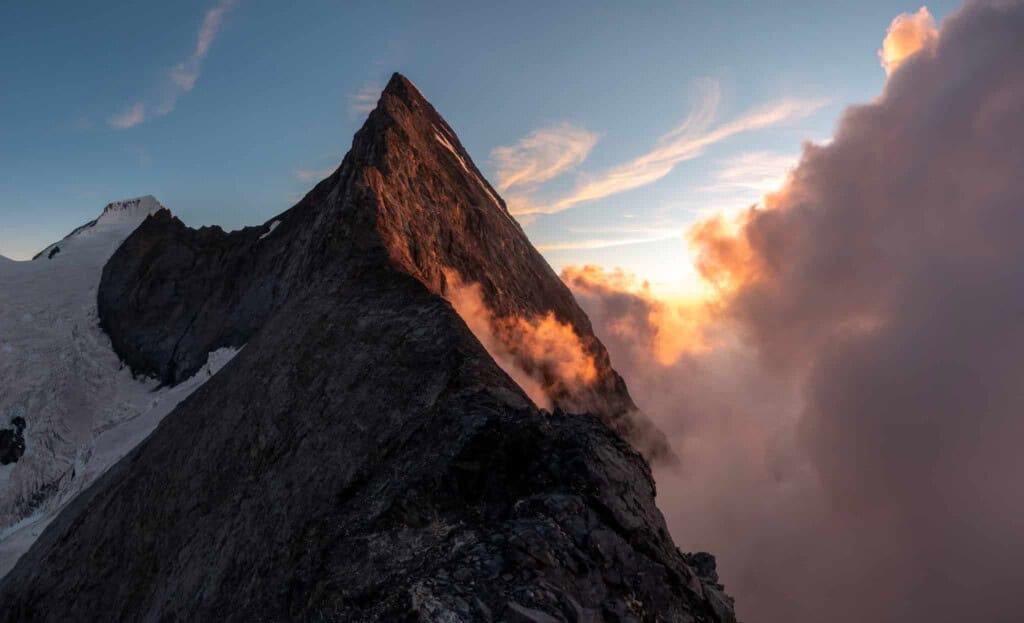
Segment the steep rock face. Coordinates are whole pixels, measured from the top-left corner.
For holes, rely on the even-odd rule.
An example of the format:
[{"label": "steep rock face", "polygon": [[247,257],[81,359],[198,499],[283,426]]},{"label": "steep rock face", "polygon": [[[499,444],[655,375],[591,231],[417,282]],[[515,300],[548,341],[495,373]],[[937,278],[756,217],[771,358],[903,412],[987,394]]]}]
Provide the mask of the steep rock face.
[{"label": "steep rock face", "polygon": [[[532,248],[499,202],[482,203],[491,193],[451,133],[444,144],[425,141],[439,118],[406,80],[396,75],[340,168],[272,227],[234,234],[186,232],[166,214],[151,219],[121,248],[109,265],[152,274],[126,279],[120,287],[136,315],[104,319],[126,353],[135,352],[139,368],[178,374],[190,342],[165,345],[147,295],[192,276],[204,280],[198,294],[163,298],[161,308],[191,322],[170,327],[208,346],[234,330],[231,314],[208,300],[237,301],[276,282],[278,295],[255,297],[244,350],[162,422],[157,431],[64,511],[0,586],[0,620],[65,621],[87,616],[96,620],[381,621],[732,621],[731,608],[706,557],[686,557],[675,548],[654,502],[654,486],[645,460],[605,424],[615,417],[539,411],[495,362],[443,297],[446,267],[480,283],[490,306],[509,314],[553,311],[588,336],[586,319]],[[610,367],[601,372],[610,385],[593,391],[627,403],[628,395]],[[493,265],[530,270],[540,296]],[[222,283],[212,278],[214,262],[216,257],[240,271]],[[277,237],[286,256],[272,260],[262,244]],[[509,224],[500,234],[524,242],[502,241],[488,229],[498,217]],[[205,259],[163,259],[186,248]],[[133,319],[147,325],[136,337],[126,331]],[[243,271],[243,257],[266,269]],[[603,354],[595,338],[587,346]]]},{"label": "steep rock face", "polygon": [[[205,363],[208,353],[223,347],[239,348],[264,324],[277,305],[301,282],[290,260],[302,258],[295,248],[306,241],[299,230],[289,237],[291,226],[267,236],[271,224],[226,233],[218,227],[189,228],[163,209],[144,222],[104,268],[97,301],[101,325],[110,336],[115,349],[134,371],[158,377],[167,384],[176,384],[194,375]],[[281,218],[291,222],[286,212]]]},{"label": "steep rock face", "polygon": [[[576,332],[595,364],[596,378],[583,386],[549,388],[554,407],[598,414],[652,459],[671,459],[665,437],[638,411],[587,318],[566,287],[532,245],[488,182],[483,178],[449,126],[409,81],[399,76],[390,82],[377,107],[357,135],[340,169],[316,186],[299,204],[263,226],[226,234],[218,228],[189,229],[165,212],[146,222],[119,250],[104,269],[98,307],[102,325],[110,335],[116,351],[137,372],[155,375],[170,385],[193,375],[213,349],[240,346],[267,320],[298,284],[310,284],[322,274],[338,270],[341,246],[363,253],[384,253],[392,266],[417,278],[435,293],[445,293],[447,272],[453,271],[481,288],[484,301],[496,317],[538,317],[549,313]],[[337,216],[342,206],[358,200],[360,206],[351,223]]]}]

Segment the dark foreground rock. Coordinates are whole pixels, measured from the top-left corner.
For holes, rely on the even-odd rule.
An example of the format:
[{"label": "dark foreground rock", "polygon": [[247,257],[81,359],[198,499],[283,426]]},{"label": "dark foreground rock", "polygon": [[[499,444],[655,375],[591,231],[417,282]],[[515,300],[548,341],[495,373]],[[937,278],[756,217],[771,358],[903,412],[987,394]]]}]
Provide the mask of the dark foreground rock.
[{"label": "dark foreground rock", "polygon": [[26,426],[25,420],[20,417],[16,417],[11,420],[12,428],[6,429],[0,429],[0,465],[7,465],[16,462],[24,455],[25,447],[24,430]]},{"label": "dark foreground rock", "polygon": [[[596,337],[586,342],[604,368],[586,396],[554,396],[556,403],[594,404],[593,415],[540,411],[490,356],[442,296],[446,267],[480,284],[489,305],[504,315],[552,312],[591,339],[590,324],[485,183],[448,127],[405,78],[395,75],[340,169],[272,225],[231,234],[185,228],[165,213],[150,218],[115,255],[104,274],[104,321],[119,352],[139,370],[156,372],[172,383],[210,347],[246,343],[240,354],[167,417],[150,437],[66,508],[0,585],[0,621],[653,621],[732,622],[732,609],[707,556],[686,557],[677,550],[654,503],[654,486],[646,460],[619,435],[635,435],[643,425]],[[158,297],[169,319],[162,330],[151,297]],[[646,430],[647,452],[657,453],[658,438]]]}]

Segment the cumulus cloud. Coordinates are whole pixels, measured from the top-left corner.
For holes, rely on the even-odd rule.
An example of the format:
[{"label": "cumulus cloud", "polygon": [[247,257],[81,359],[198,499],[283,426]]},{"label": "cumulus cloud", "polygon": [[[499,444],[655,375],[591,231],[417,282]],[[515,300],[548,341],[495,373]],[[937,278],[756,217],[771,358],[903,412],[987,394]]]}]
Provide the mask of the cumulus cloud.
[{"label": "cumulus cloud", "polygon": [[192,90],[201,73],[201,66],[221,28],[225,17],[237,4],[237,0],[221,0],[206,12],[196,36],[196,44],[188,57],[171,68],[158,90],[158,96],[149,102],[136,102],[123,111],[108,118],[109,125],[117,129],[127,129],[140,124],[151,118],[166,115],[173,111],[180,97]]},{"label": "cumulus cloud", "polygon": [[576,167],[584,161],[598,140],[598,135],[569,124],[562,124],[557,126],[537,130],[510,146],[501,146],[492,150],[491,158],[495,166],[499,190],[504,191],[516,186],[528,187],[554,178]]},{"label": "cumulus cloud", "polygon": [[1017,584],[1024,561],[1024,497],[1016,494],[1024,467],[1024,394],[1020,390],[1020,355],[1024,349],[1024,187],[1019,173],[1024,167],[1024,2],[972,2],[942,23],[932,50],[893,72],[878,100],[846,110],[830,145],[806,145],[800,162],[781,189],[735,218],[712,218],[690,232],[700,268],[718,293],[706,306],[677,312],[694,320],[682,343],[703,347],[659,348],[659,335],[679,332],[645,289],[609,272],[564,273],[639,405],[665,431],[681,461],[679,470],[658,470],[659,502],[679,543],[719,553],[721,574],[738,601],[740,618],[766,622],[1015,621],[1024,607]]},{"label": "cumulus cloud", "polygon": [[888,32],[878,53],[880,61],[887,74],[891,74],[902,61],[911,55],[923,49],[932,50],[939,36],[934,20],[927,7],[923,6],[914,14],[902,14],[893,19],[889,27]]},{"label": "cumulus cloud", "polygon": [[797,564],[811,551],[821,551],[812,534],[827,524],[820,507],[823,497],[810,461],[800,447],[797,434],[799,387],[790,376],[777,376],[760,364],[757,350],[742,340],[714,301],[677,303],[657,299],[643,283],[620,271],[606,271],[592,266],[564,268],[562,276],[592,321],[595,332],[608,349],[613,365],[623,376],[637,404],[665,434],[680,463],[674,468],[655,465],[659,505],[680,547],[713,551],[719,559],[719,570],[731,594],[737,597],[741,620],[799,623],[841,619],[803,615],[786,620],[808,599],[799,585],[815,578]]},{"label": "cumulus cloud", "polygon": [[666,176],[680,163],[700,156],[707,147],[742,133],[790,122],[808,116],[825,104],[826,100],[787,99],[750,112],[724,124],[714,125],[720,100],[720,91],[717,83],[709,81],[702,84],[701,98],[697,107],[680,126],[662,136],[655,147],[645,154],[586,179],[568,195],[554,202],[542,205],[526,201],[521,205],[509,205],[514,214],[552,214],[571,208],[581,203],[603,198],[650,184]]}]

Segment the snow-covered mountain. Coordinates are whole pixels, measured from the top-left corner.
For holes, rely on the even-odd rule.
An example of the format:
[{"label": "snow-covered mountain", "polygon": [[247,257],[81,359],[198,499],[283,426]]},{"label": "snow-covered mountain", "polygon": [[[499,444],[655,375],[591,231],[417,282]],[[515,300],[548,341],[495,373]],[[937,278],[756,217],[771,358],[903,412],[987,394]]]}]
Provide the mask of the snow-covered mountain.
[{"label": "snow-covered mountain", "polygon": [[152,195],[109,203],[100,216],[43,250],[31,261],[19,262],[0,256],[0,403],[0,576],[6,573],[60,508],[153,430],[162,417],[230,358],[232,350],[219,351],[193,379],[172,388],[159,388],[159,381],[135,377],[123,367],[98,323],[96,307],[97,290],[104,265],[121,243],[151,214],[164,208]]},{"label": "snow-covered mountain", "polygon": [[68,247],[81,247],[83,240],[92,240],[97,251],[106,244],[113,243],[107,254],[100,252],[104,263],[122,241],[150,215],[164,208],[156,198],[150,195],[111,202],[106,205],[98,218],[78,227],[62,240],[50,245],[38,253],[32,260],[44,258],[51,259]]}]

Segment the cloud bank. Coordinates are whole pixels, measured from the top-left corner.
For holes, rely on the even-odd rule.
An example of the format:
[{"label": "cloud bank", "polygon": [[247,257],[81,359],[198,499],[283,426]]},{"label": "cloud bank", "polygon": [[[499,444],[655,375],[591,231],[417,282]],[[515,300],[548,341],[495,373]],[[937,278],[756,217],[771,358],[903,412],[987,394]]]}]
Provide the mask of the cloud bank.
[{"label": "cloud bank", "polygon": [[138,125],[152,118],[166,115],[173,111],[180,97],[192,90],[201,73],[201,66],[221,28],[226,15],[237,5],[237,0],[221,0],[206,12],[196,36],[196,44],[188,57],[171,68],[160,87],[158,97],[149,102],[136,102],[108,119],[109,125],[116,129],[127,129]]},{"label": "cloud bank", "polygon": [[[693,320],[681,330],[653,297],[621,276],[592,269],[564,272],[640,406],[666,431],[682,463],[679,470],[658,472],[659,500],[677,540],[687,548],[705,548],[720,555],[720,569],[744,620],[766,622],[1016,621],[1024,609],[1019,583],[1024,562],[1024,503],[1019,480],[1024,471],[1024,391],[1020,391],[1024,334],[1024,68],[1024,2],[971,2],[942,23],[929,53],[905,56],[876,101],[846,110],[830,145],[806,145],[800,162],[781,189],[734,221],[717,217],[691,231],[700,269],[720,295],[702,307],[677,309],[676,316]],[[677,333],[686,337],[668,350],[658,342]]]}]

